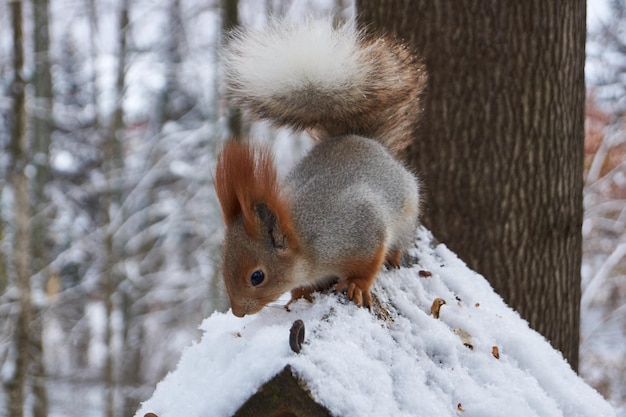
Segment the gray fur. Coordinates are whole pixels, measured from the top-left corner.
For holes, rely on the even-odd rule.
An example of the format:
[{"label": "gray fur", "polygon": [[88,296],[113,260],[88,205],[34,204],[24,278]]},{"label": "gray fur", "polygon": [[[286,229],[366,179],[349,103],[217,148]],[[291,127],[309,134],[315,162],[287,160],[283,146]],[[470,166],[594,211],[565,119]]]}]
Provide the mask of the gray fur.
[{"label": "gray fur", "polygon": [[414,236],[418,219],[418,183],[415,177],[393,158],[383,146],[373,140],[354,135],[326,139],[315,146],[305,158],[295,167],[286,180],[294,217],[294,225],[304,245],[312,249],[313,265],[324,266],[324,272],[330,272],[346,258],[354,257],[367,258],[384,242],[388,250],[405,249]]}]

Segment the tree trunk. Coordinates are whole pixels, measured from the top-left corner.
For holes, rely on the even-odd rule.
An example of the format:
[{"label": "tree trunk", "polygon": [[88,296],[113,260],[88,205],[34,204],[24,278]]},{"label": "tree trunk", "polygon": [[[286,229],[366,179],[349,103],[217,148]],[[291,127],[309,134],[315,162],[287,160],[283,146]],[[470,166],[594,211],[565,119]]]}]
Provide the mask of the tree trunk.
[{"label": "tree trunk", "polygon": [[26,132],[25,85],[22,75],[24,60],[24,46],[22,4],[21,0],[10,2],[13,36],[13,65],[14,79],[11,87],[13,103],[12,113],[13,117],[12,135],[10,146],[11,161],[9,169],[9,176],[14,194],[13,218],[14,228],[12,259],[18,296],[18,310],[14,328],[13,339],[15,362],[13,373],[4,381],[8,399],[8,416],[13,417],[24,417],[24,411],[28,369],[30,361],[29,346],[29,332],[32,319],[31,304],[31,237],[30,232],[31,210],[29,198],[29,185],[26,170],[28,162],[28,142]]},{"label": "tree trunk", "polygon": [[126,326],[124,336],[124,365],[121,371],[123,382],[123,397],[122,404],[123,416],[132,416],[142,401],[147,399],[139,395],[143,381],[142,374],[142,348],[144,348],[144,331],[139,319],[135,318],[142,312],[130,311],[134,309],[133,302],[130,296],[125,296],[124,305],[124,311]]},{"label": "tree trunk", "polygon": [[359,23],[394,33],[411,44],[424,57],[429,73],[429,89],[422,121],[417,131],[409,163],[420,173],[425,187],[423,222],[471,267],[486,276],[503,298],[559,349],[575,370],[578,362],[582,203],[584,89],[585,1],[530,0],[522,2],[506,2],[418,0],[383,0],[376,2],[357,0]]},{"label": "tree trunk", "polygon": [[[221,18],[223,35],[226,36],[239,25],[238,0],[221,0]],[[246,136],[250,128],[244,124],[241,111],[236,107],[229,107],[228,109],[227,126],[229,134],[235,138],[242,138]]]},{"label": "tree trunk", "polygon": [[[0,295],[4,294],[8,287],[8,272],[9,270],[8,265],[8,261],[4,252],[0,250]],[[6,225],[0,220],[0,241],[4,241],[5,237],[5,229]],[[0,218],[4,217],[3,216],[1,210],[0,211]],[[4,185],[4,180],[1,185],[5,186]],[[0,316],[1,319],[4,316]]]},{"label": "tree trunk", "polygon": [[117,408],[116,393],[118,386],[114,346],[113,314],[115,310],[115,299],[120,280],[114,268],[121,257],[117,252],[114,237],[118,226],[123,223],[112,214],[121,210],[121,196],[122,192],[121,175],[123,167],[122,148],[120,136],[123,132],[124,123],[123,100],[125,84],[127,46],[126,39],[129,21],[129,6],[130,0],[121,0],[118,18],[118,56],[115,91],[116,99],[108,137],[105,142],[103,152],[103,168],[108,184],[103,199],[103,218],[105,232],[104,241],[104,269],[103,273],[106,316],[105,341],[107,348],[106,358],[104,368],[104,379],[106,386],[106,417],[115,417]]},{"label": "tree trunk", "polygon": [[96,0],[87,0],[87,11],[89,23],[89,33],[87,37],[89,45],[89,53],[92,67],[91,72],[91,78],[90,82],[92,86],[90,90],[91,94],[91,102],[94,107],[94,119],[93,123],[99,133],[103,132],[100,119],[101,109],[100,109],[98,81],[99,75],[99,66],[97,63],[99,57],[99,53],[97,45],[97,39],[101,36],[99,28],[99,12]]},{"label": "tree trunk", "polygon": [[[34,49],[35,63],[34,86],[34,109],[32,121],[34,163],[36,170],[33,186],[32,203],[36,214],[33,218],[32,261],[32,270],[36,273],[42,270],[48,262],[48,202],[46,187],[50,180],[49,151],[51,140],[52,98],[52,86],[49,53],[49,7],[48,0],[33,0],[34,27]],[[38,318],[33,324],[31,331],[31,348],[33,364],[33,417],[46,417],[48,413],[48,403],[46,385],[46,375],[43,352],[43,315],[38,311],[33,312]]]},{"label": "tree trunk", "polygon": [[33,240],[34,266],[35,271],[41,270],[47,263],[46,245],[48,240],[46,236],[47,223],[45,212],[47,200],[45,189],[50,180],[49,151],[52,129],[52,86],[49,53],[50,46],[48,25],[49,17],[49,9],[48,0],[34,0],[33,4],[34,26],[33,24],[34,33],[33,40],[35,61],[34,66],[35,70],[33,79],[34,93],[32,121],[32,129],[33,139],[32,144],[33,162],[36,169],[35,179],[33,185],[33,199],[36,215],[34,219],[33,233],[38,238]]}]

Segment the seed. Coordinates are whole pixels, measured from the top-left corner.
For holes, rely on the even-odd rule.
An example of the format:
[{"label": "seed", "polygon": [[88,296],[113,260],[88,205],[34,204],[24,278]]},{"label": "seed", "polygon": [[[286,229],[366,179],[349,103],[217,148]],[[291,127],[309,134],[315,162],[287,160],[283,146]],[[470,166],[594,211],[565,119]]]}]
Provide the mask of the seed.
[{"label": "seed", "polygon": [[293,352],[297,353],[301,352],[302,344],[304,342],[305,332],[305,328],[304,324],[302,320],[298,319],[292,325],[290,332],[289,344]]},{"label": "seed", "polygon": [[492,349],[492,355],[497,359],[501,358],[500,357],[499,352],[499,348],[497,346],[493,346]]},{"label": "seed", "polygon": [[442,305],[446,304],[445,300],[441,298],[436,298],[433,303],[431,307],[431,314],[432,314],[434,318],[438,319],[440,315],[440,309]]}]

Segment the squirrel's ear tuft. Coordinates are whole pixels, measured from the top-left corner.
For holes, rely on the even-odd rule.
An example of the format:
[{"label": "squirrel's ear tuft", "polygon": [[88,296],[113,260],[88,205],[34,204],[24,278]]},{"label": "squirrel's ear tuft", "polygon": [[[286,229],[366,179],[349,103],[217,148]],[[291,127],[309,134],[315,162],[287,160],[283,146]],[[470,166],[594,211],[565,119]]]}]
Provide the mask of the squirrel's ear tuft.
[{"label": "squirrel's ear tuft", "polygon": [[[229,140],[225,144],[218,157],[215,179],[216,192],[221,206],[226,227],[230,227],[239,217],[243,217],[244,227],[247,234],[256,239],[259,233],[257,217],[254,208],[254,201],[260,198],[259,193],[266,193],[267,186],[263,185],[266,178],[260,178],[259,172],[261,164],[271,164],[271,159],[268,152],[254,147],[248,143],[238,140]],[[274,178],[274,182],[278,181]]]},{"label": "squirrel's ear tuft", "polygon": [[218,157],[215,177],[214,182],[217,196],[221,206],[223,217],[227,227],[231,226],[238,216],[242,215],[242,211],[241,188],[253,175],[254,171],[254,160],[249,148],[238,142],[232,140],[225,143],[223,148]]},{"label": "squirrel's ear tuft", "polygon": [[248,143],[230,139],[224,146],[218,158],[215,179],[216,192],[221,206],[224,219],[228,228],[239,216],[243,216],[244,226],[247,234],[253,238],[259,238],[261,233],[269,232],[277,249],[296,248],[297,244],[288,202],[280,192],[280,186],[276,170],[271,153],[266,149],[253,146]]}]

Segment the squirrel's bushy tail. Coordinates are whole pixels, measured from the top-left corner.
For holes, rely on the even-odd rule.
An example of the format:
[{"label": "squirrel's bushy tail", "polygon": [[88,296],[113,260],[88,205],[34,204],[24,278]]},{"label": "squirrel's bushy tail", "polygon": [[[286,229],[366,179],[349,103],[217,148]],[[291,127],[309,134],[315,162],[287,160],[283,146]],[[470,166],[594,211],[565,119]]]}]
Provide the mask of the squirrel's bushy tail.
[{"label": "squirrel's bushy tail", "polygon": [[334,29],[331,19],[309,21],[295,25],[275,21],[262,30],[244,29],[234,33],[222,54],[228,94],[235,104],[252,113],[255,117],[300,130],[305,129],[316,139],[346,134],[356,134],[377,139],[396,156],[401,156],[412,139],[416,121],[422,108],[421,96],[426,84],[426,72],[422,63],[402,44],[389,37],[370,36],[347,25]]}]

